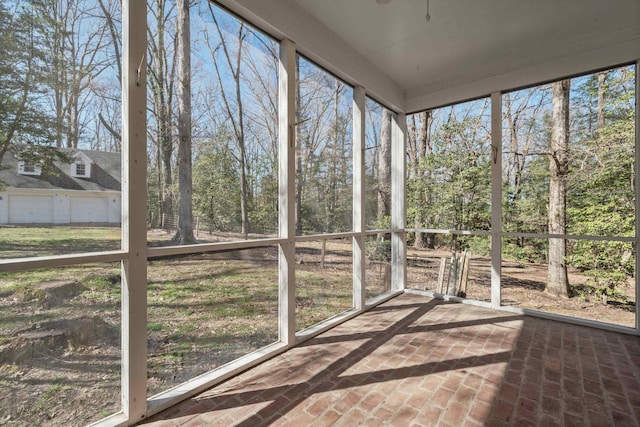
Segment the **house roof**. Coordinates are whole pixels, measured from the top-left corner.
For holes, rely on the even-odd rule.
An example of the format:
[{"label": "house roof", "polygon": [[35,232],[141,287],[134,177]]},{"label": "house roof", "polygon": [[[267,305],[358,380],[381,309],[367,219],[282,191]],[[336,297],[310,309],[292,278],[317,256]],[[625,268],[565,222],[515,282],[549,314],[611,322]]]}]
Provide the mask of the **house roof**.
[{"label": "house roof", "polygon": [[121,153],[73,149],[59,149],[63,152],[73,155],[79,152],[92,161],[90,178],[83,178],[73,177],[71,173],[71,164],[58,161],[54,162],[53,173],[47,173],[43,171],[41,175],[24,175],[18,173],[18,165],[20,161],[11,150],[7,151],[1,163],[0,174],[0,183],[9,188],[38,189],[53,189],[99,191],[121,191]]}]

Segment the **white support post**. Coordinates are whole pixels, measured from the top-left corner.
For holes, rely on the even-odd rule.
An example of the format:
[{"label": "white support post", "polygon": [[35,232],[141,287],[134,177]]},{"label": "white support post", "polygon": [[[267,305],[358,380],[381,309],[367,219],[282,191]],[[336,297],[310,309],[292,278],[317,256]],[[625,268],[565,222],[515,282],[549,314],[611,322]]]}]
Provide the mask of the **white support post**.
[{"label": "white support post", "polygon": [[146,417],[147,407],[147,338],[146,333],[147,281],[146,190],[146,128],[147,124],[146,91],[146,2],[139,0],[126,0],[122,3],[123,57],[122,110],[123,114],[122,135],[122,153],[123,157],[122,178],[122,245],[127,254],[122,264],[121,306],[122,318],[121,344],[122,358],[122,409],[131,424],[137,422]]},{"label": "white support post", "polygon": [[279,97],[278,102],[279,118],[279,237],[287,240],[279,246],[279,333],[280,341],[290,346],[295,344],[295,108],[296,72],[296,52],[295,45],[291,40],[285,39],[280,42],[279,78]]},{"label": "white support post", "polygon": [[364,232],[366,227],[365,208],[365,133],[366,129],[365,112],[365,89],[359,86],[354,88],[353,95],[353,215],[353,230],[358,233],[353,239],[353,307],[359,311],[365,309],[365,288],[366,272],[365,237]]},{"label": "white support post", "polygon": [[397,290],[404,290],[406,285],[406,234],[404,230],[406,225],[406,196],[405,192],[406,184],[406,116],[404,113],[392,114],[391,134],[392,152],[391,167],[392,165],[391,188],[391,228],[395,230],[391,237],[392,289]]},{"label": "white support post", "polygon": [[638,303],[640,300],[640,149],[639,145],[640,143],[640,60],[637,60],[635,68],[635,80],[636,84],[635,91],[635,160],[634,166],[635,180],[634,184],[635,196],[635,289],[636,313],[635,331],[637,335],[640,335],[640,304]]},{"label": "white support post", "polygon": [[502,247],[501,233],[502,223],[502,103],[501,92],[495,92],[491,94],[491,136],[492,140],[491,147],[492,158],[491,183],[491,293],[491,307],[498,308],[501,304],[501,269]]}]

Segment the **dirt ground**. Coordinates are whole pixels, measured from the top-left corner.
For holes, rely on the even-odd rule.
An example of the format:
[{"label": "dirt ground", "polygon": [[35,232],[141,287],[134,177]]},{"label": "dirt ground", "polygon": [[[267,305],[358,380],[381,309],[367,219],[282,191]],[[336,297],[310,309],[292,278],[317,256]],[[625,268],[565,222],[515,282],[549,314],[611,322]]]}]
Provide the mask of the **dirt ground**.
[{"label": "dirt ground", "polygon": [[[58,426],[84,425],[118,411],[120,396],[120,289],[119,265],[111,264],[77,266],[46,271],[0,274],[0,425],[17,426],[49,425]],[[149,395],[159,392],[277,340],[277,247],[256,249],[184,256],[154,260],[149,263],[148,304],[148,381]],[[296,246],[296,291],[297,331],[350,308],[353,267],[350,238],[327,242],[323,262],[321,242],[307,242]],[[528,308],[633,327],[635,306],[633,283],[625,288],[626,302],[604,301],[584,295],[561,300],[545,294],[546,266],[541,264],[525,264],[504,260],[502,266],[503,281],[502,304]],[[418,251],[411,249],[408,255],[408,287],[437,291],[438,272],[441,259],[451,257],[447,251]],[[75,279],[83,286],[78,293],[53,303],[25,297],[17,290],[53,279]],[[490,259],[472,255],[469,266],[469,278],[464,290],[468,298],[486,301],[490,299]],[[367,252],[366,275],[366,294],[369,299],[389,289],[390,271],[387,255]],[[588,278],[573,269],[569,276],[571,284],[579,291]],[[160,242],[169,236],[156,231],[155,241]],[[68,321],[68,325],[56,323],[62,319]],[[81,331],[72,325],[86,325]]]},{"label": "dirt ground", "polygon": [[[502,276],[501,305],[531,309],[630,327],[635,327],[635,288],[633,279],[629,279],[627,285],[622,290],[624,294],[618,298],[605,301],[588,292],[586,283],[589,278],[576,269],[569,269],[568,275],[573,294],[571,298],[557,298],[544,292],[547,275],[547,268],[546,264],[524,263],[514,261],[502,260]],[[408,260],[407,275],[408,287],[438,292],[438,279],[441,259],[450,260],[451,252],[440,250],[419,250],[411,248],[408,252]],[[491,267],[489,258],[472,255],[469,266],[468,283],[463,287],[467,298],[490,302]],[[446,273],[443,288],[446,294]]]},{"label": "dirt ground", "polygon": [[[120,389],[120,281],[118,264],[114,263],[0,275],[0,425],[17,426],[82,426],[119,411]],[[148,395],[155,394],[267,345],[277,340],[278,276],[277,246],[261,248],[165,258],[150,261],[148,267],[147,301]],[[297,331],[351,308],[352,264],[350,242],[330,241],[326,246],[323,268],[321,242],[304,243],[297,247],[296,297]],[[56,299],[23,297],[36,294],[35,288],[48,286],[53,279],[78,280],[77,292]]]},{"label": "dirt ground", "polygon": [[0,425],[15,426],[66,425],[84,425],[118,411],[120,377],[119,312],[119,303],[105,295],[98,303],[89,291],[55,307],[45,308],[36,301],[22,301],[13,294],[0,296],[0,316],[2,320],[0,340]]}]

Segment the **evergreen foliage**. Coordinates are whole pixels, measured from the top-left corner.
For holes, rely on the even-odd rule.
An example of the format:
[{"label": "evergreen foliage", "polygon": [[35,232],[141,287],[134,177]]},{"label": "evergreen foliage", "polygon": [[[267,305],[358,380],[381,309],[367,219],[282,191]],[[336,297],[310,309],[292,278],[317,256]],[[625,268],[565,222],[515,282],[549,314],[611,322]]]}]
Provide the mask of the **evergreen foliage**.
[{"label": "evergreen foliage", "polygon": [[[573,235],[623,237],[633,237],[635,232],[634,167],[635,137],[635,75],[633,67],[624,67],[572,79],[571,84],[569,115],[570,122],[566,203],[566,234]],[[482,100],[431,111],[432,123],[408,116],[409,142],[408,154],[407,213],[409,226],[415,220],[416,227],[445,229],[488,230],[490,226],[490,160],[489,118],[483,114]],[[549,143],[551,136],[551,106],[550,85],[545,85],[503,95],[503,166],[502,187],[503,231],[519,233],[548,233],[547,223],[549,192]],[[566,265],[579,270],[591,277],[589,284],[601,294],[614,298],[634,273],[633,249],[630,243],[587,239],[567,240]],[[503,257],[523,262],[548,263],[549,240],[514,237],[503,239]],[[475,245],[475,253],[489,255],[489,247],[477,238],[458,237],[455,250]],[[445,247],[450,243],[448,235],[437,235],[436,243]],[[422,153],[417,149],[419,138],[429,135]]]}]

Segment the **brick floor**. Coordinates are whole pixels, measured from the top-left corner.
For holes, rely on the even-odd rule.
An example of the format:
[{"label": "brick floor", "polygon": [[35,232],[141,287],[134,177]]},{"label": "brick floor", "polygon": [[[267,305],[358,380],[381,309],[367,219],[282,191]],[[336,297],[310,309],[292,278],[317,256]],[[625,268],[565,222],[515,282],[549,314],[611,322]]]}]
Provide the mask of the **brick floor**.
[{"label": "brick floor", "polygon": [[483,426],[638,426],[640,418],[640,338],[594,329],[436,300],[413,294],[404,294],[384,304],[201,394],[153,416],[143,423],[149,426],[296,426]]}]

